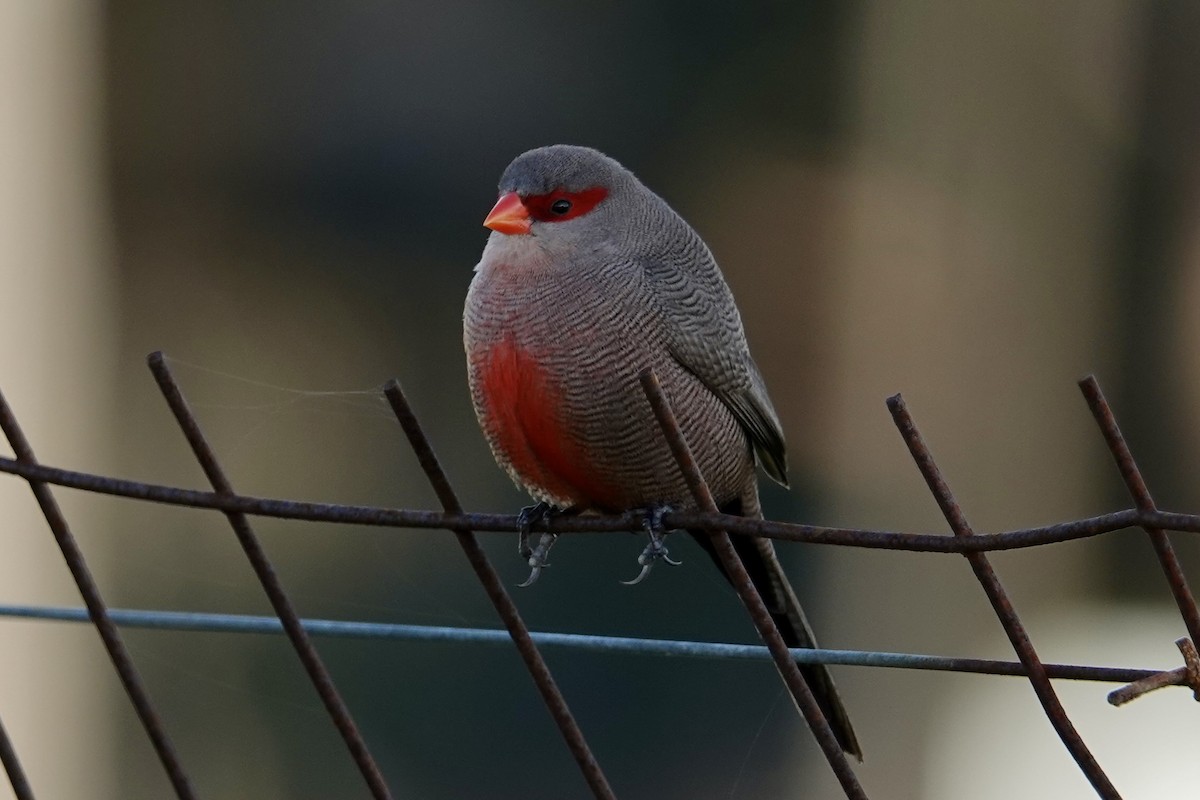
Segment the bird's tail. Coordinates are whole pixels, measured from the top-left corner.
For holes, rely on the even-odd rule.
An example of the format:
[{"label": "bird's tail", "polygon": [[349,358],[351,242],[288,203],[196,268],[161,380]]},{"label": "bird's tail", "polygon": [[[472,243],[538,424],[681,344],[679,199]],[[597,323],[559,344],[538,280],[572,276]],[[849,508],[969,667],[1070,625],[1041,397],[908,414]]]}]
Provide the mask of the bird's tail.
[{"label": "bird's tail", "polygon": [[[792,587],[785,574],[769,539],[730,535],[733,545],[788,647],[817,648],[816,639]],[[862,752],[855,733],[832,677],[825,665],[817,664],[800,665],[800,669],[843,750],[861,761]],[[692,534],[725,575],[729,578],[712,544],[710,535],[695,530]],[[741,514],[741,502],[721,508],[724,513]]]}]

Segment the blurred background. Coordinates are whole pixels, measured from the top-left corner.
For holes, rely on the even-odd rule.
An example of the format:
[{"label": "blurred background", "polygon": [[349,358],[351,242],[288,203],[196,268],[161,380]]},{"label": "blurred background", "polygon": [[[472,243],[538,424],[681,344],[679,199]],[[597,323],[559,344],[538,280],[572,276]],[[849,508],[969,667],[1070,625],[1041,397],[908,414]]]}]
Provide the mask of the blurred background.
[{"label": "blurred background", "polygon": [[[1109,0],[967,4],[952,2],[641,3],[635,6],[518,3],[8,2],[0,4],[0,298],[0,382],[45,463],[188,487],[206,485],[143,365],[146,352],[164,350],[240,492],[292,498],[426,508],[438,506],[377,392],[387,377],[401,378],[467,508],[510,513],[526,502],[493,463],[471,415],[461,345],[461,309],[501,170],[520,151],[557,141],[592,145],[621,160],[694,224],[721,262],[790,441],[794,489],[763,489],[769,516],[817,523],[938,532],[947,530],[882,405],[900,390],[978,531],[1040,525],[1130,505],[1074,381],[1096,372],[1162,508],[1200,511],[1200,194],[1200,5]],[[626,798],[833,798],[843,796],[769,665],[554,653],[548,661],[618,794]],[[318,644],[398,798],[563,798],[587,791],[512,648],[319,640]],[[127,631],[128,643],[203,798],[365,797],[359,776],[282,637]],[[867,755],[859,775],[872,798],[1089,797],[1091,793],[1022,680],[839,667],[835,670]],[[171,791],[90,627],[0,621],[0,713],[40,798],[164,798]],[[1135,531],[993,558],[1044,659],[1173,669],[1183,629],[1144,535]],[[784,545],[782,551],[824,646],[1006,658],[1012,653],[966,563],[957,557]],[[303,616],[497,628],[498,622],[449,533],[376,530],[262,520],[255,525]],[[672,546],[687,564],[631,589],[639,538],[574,537],[558,543],[553,571],[515,597],[532,629],[720,641],[755,641],[746,613],[694,545]],[[65,492],[57,492],[113,605],[269,614],[266,601],[221,516]],[[1126,797],[1182,796],[1199,777],[1200,720],[1183,690],[1163,691],[1117,711],[1104,704],[1105,685],[1059,687],[1085,739]],[[26,486],[4,478],[0,602],[80,603]],[[510,587],[526,577],[512,537],[487,534],[484,543]],[[1200,545],[1176,537],[1194,584],[1200,581]]]}]

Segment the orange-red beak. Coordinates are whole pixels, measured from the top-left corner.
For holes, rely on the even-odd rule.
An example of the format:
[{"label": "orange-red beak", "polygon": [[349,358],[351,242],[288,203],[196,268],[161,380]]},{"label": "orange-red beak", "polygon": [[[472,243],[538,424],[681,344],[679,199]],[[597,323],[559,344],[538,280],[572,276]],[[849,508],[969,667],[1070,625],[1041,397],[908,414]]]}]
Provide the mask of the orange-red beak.
[{"label": "orange-red beak", "polygon": [[529,213],[516,192],[507,192],[500,197],[484,221],[484,226],[498,232],[506,234],[529,234],[531,226]]}]

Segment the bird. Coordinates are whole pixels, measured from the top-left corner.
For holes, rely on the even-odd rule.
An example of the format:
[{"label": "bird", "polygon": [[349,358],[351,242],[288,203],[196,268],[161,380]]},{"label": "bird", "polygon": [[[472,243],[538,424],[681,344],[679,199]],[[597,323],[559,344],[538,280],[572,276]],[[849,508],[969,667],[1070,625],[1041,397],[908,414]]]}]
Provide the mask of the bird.
[{"label": "bird", "polygon": [[[560,144],[531,149],[515,158],[501,174],[498,199],[483,223],[491,231],[470,283],[464,309],[464,342],[471,399],[483,434],[498,464],[538,503],[522,510],[522,551],[534,569],[527,584],[537,577],[554,537],[546,533],[535,550],[526,541],[533,522],[548,513],[646,511],[651,541],[639,561],[647,567],[668,556],[660,527],[664,511],[697,507],[640,386],[639,374],[650,368],[657,376],[721,512],[761,518],[756,465],[777,482],[787,486],[787,456],[782,427],[750,351],[735,300],[709,248],[695,230],[660,197],[614,159],[590,147]],[[769,539],[734,535],[733,543],[788,647],[817,647],[812,630]],[[824,664],[800,667],[843,750],[861,759],[861,748],[839,693]],[[708,533],[691,532],[725,574]]]}]

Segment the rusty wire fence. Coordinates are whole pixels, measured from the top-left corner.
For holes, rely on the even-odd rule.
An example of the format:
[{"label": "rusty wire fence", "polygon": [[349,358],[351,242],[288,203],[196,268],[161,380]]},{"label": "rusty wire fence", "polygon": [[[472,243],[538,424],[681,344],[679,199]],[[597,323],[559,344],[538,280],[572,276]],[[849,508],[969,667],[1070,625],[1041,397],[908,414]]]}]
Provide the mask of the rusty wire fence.
[{"label": "rusty wire fence", "polygon": [[[475,531],[515,531],[517,516],[464,512],[399,384],[392,380],[383,391],[444,510],[434,511],[313,503],[238,495],[231,485],[160,352],[149,356],[150,370],[213,490],[208,492],[118,479],[40,465],[11,408],[0,395],[0,425],[16,457],[0,459],[0,471],[26,479],[84,600],[85,610],[3,605],[0,615],[90,622],[96,629],[178,799],[198,797],[118,631],[120,626],[200,630],[282,632],[287,636],[369,790],[376,799],[393,795],[310,637],[317,635],[495,642],[499,637],[515,645],[593,796],[617,797],[540,653],[539,645],[615,651],[742,658],[771,658],[848,799],[868,797],[796,665],[800,663],[825,663],[1026,676],[1048,720],[1100,798],[1122,797],[1073,726],[1055,692],[1051,678],[1123,683],[1108,698],[1117,706],[1158,688],[1185,685],[1200,701],[1200,611],[1166,531],[1200,533],[1200,515],[1158,510],[1095,378],[1087,377],[1079,385],[1132,499],[1131,509],[1042,527],[976,535],[959,506],[899,394],[886,402],[903,440],[954,534],[947,535],[826,527],[719,515],[654,374],[642,374],[642,387],[696,501],[697,511],[667,513],[665,527],[707,531],[766,647],[530,632],[476,538]],[[730,535],[869,548],[959,554],[966,558],[1019,658],[1017,662],[858,651],[788,650],[731,544]],[[401,528],[434,528],[452,531],[507,631],[301,620],[249,522],[252,516]],[[1098,535],[1126,528],[1143,528],[1158,559],[1188,635],[1177,640],[1183,665],[1167,671],[1043,663],[987,556],[990,551],[1033,547]],[[223,511],[276,614],[276,618],[118,610],[107,607],[51,490],[51,485],[131,499]],[[556,517],[538,525],[542,533],[577,534],[641,530],[641,513],[603,517]],[[36,797],[0,719],[0,758],[17,799]]]}]

